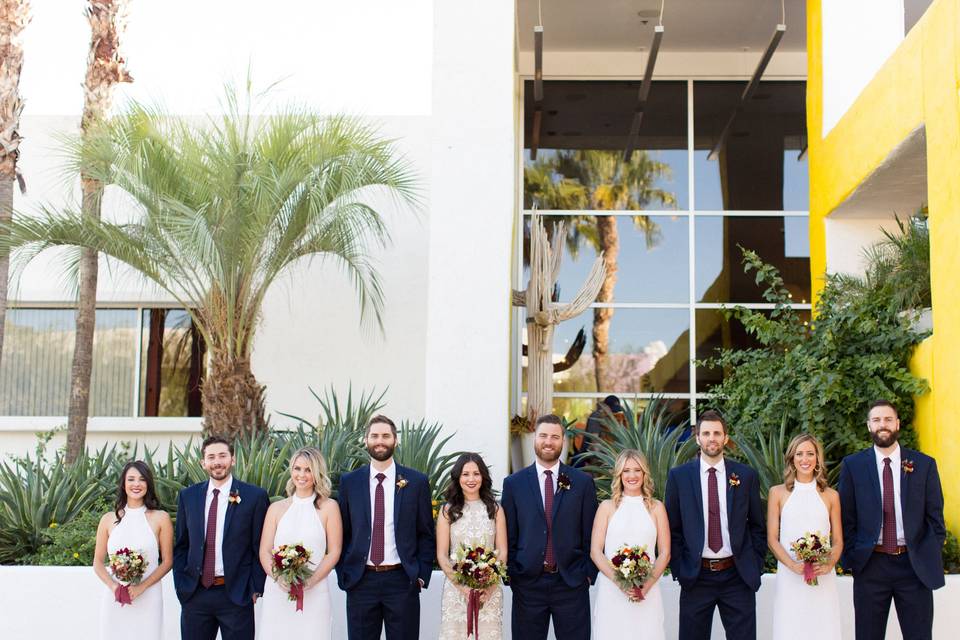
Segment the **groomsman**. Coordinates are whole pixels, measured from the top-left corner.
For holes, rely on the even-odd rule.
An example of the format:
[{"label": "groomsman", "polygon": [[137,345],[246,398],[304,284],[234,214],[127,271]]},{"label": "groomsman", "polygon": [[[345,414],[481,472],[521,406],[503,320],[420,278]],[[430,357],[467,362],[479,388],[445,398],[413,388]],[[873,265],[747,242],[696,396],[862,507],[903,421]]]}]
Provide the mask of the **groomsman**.
[{"label": "groomsman", "polygon": [[724,448],[729,440],[727,425],[720,412],[708,410],[701,415],[696,426],[696,439],[700,449],[700,458],[671,469],[668,476],[665,499],[671,530],[671,572],[681,586],[679,621],[679,640],[705,640],[710,638],[714,609],[718,607],[726,636],[730,640],[756,640],[756,612],[755,593],[760,587],[762,567],[767,548],[764,515],[762,511],[757,474],[749,467],[724,457]]},{"label": "groomsman", "polygon": [[[222,437],[212,436],[204,440],[201,450],[203,468],[209,477],[208,481],[195,484],[180,491],[176,521],[173,570],[176,592],[181,605],[181,637],[185,640],[214,640],[219,629],[223,640],[254,640],[254,603],[264,589],[265,575],[258,558],[262,526],[269,503],[268,497],[264,489],[238,481],[231,475],[235,460],[233,444]],[[130,634],[136,636],[136,629],[130,629]]]},{"label": "groomsman", "polygon": [[512,616],[512,636],[518,638],[538,640],[547,638],[551,616],[557,640],[590,640],[590,613],[589,586],[596,578],[598,570],[589,557],[592,528],[597,502],[594,481],[589,475],[559,462],[564,436],[564,430],[560,417],[550,414],[537,418],[535,436],[535,463],[507,477],[503,483],[502,501],[508,529],[508,572],[513,593]]},{"label": "groomsman", "polygon": [[900,423],[896,408],[887,400],[878,400],[869,407],[867,426],[874,443],[873,447],[846,457],[842,462],[839,485],[845,546],[842,562],[844,567],[853,571],[856,638],[860,640],[882,640],[885,636],[891,600],[895,601],[897,614],[903,637],[913,640],[932,639],[933,609],[933,590],[944,586],[942,550],[946,532],[943,516],[943,495],[935,459],[898,445]]},{"label": "groomsman", "polygon": [[420,609],[419,592],[429,584],[435,555],[435,539],[430,490],[427,477],[418,471],[395,463],[393,456],[397,442],[397,427],[389,417],[379,415],[372,418],[366,429],[365,440],[371,463],[341,477],[338,500],[343,522],[343,550],[337,568],[338,584],[346,593],[348,636],[350,640],[377,640],[385,626],[387,640],[417,640],[419,633]]}]

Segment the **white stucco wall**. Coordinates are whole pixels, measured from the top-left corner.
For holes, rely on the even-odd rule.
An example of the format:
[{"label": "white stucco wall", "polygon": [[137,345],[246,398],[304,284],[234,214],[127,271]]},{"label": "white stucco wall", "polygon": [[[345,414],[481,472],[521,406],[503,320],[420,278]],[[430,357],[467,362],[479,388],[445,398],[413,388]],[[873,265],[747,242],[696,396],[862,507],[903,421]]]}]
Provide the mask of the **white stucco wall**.
[{"label": "white stucco wall", "polygon": [[843,218],[829,217],[825,218],[826,252],[826,272],[831,273],[840,273],[858,276],[862,276],[866,267],[866,261],[864,257],[864,250],[875,243],[884,239],[883,229],[893,232],[897,231],[897,226],[893,216],[873,218]]}]

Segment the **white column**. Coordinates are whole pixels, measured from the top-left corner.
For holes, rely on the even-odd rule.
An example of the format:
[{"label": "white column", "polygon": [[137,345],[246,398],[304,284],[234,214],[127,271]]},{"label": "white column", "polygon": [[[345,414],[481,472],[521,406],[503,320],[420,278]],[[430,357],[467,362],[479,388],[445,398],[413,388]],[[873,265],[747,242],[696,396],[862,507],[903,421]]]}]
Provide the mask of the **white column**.
[{"label": "white column", "polygon": [[434,3],[433,134],[431,189],[428,212],[429,242],[425,394],[426,416],[458,434],[452,443],[458,449],[480,452],[492,469],[496,487],[507,470],[510,332],[510,283],[512,226],[515,212],[514,3],[506,0],[439,2]]}]

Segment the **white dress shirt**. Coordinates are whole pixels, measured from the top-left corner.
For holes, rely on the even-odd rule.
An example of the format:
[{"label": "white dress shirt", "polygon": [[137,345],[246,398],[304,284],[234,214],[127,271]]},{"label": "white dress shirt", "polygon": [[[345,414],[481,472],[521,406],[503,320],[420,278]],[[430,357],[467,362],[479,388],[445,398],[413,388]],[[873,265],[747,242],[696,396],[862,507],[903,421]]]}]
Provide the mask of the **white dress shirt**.
[{"label": "white dress shirt", "polygon": [[539,486],[542,500],[545,508],[546,504],[545,484],[546,476],[545,471],[549,470],[552,471],[552,480],[555,496],[558,489],[558,480],[560,464],[558,460],[552,467],[544,467],[538,459],[535,463],[539,482]]},{"label": "white dress shirt", "polygon": [[[370,501],[371,529],[375,519],[375,511],[376,489],[379,483],[376,477],[378,473],[382,473],[386,476],[382,483],[384,496],[384,556],[382,564],[387,565],[401,564],[401,561],[397,550],[394,523],[394,502],[396,487],[397,468],[395,463],[391,461],[390,467],[381,472],[376,470],[371,463],[370,470]],[[370,551],[372,551],[373,537],[371,534],[371,542]]]},{"label": "white dress shirt", "polygon": [[[891,461],[890,465],[893,478],[894,494],[894,505],[896,522],[897,542],[898,547],[906,545],[903,523],[901,500],[901,450],[898,443],[895,449],[889,456],[884,455],[878,448],[874,446],[881,492],[881,514],[882,510],[884,458],[889,457]],[[880,532],[877,544],[883,544],[883,529],[881,524]]]},{"label": "white dress shirt", "polygon": [[215,576],[220,577],[224,576],[222,548],[226,511],[229,505],[229,494],[233,481],[231,474],[224,481],[222,485],[216,486],[211,478],[208,483],[205,502],[204,535],[206,530],[210,508],[213,498],[213,490],[217,487],[220,491],[217,497],[217,517],[215,551]]},{"label": "white dress shirt", "polygon": [[702,558],[712,559],[727,558],[733,555],[730,539],[726,498],[726,493],[728,482],[725,470],[725,463],[723,459],[715,465],[718,496],[719,501],[722,542],[721,550],[715,552],[710,549],[708,541],[709,537],[709,490],[708,483],[709,475],[708,470],[712,467],[700,456],[700,478],[702,493],[702,500],[704,531]]}]

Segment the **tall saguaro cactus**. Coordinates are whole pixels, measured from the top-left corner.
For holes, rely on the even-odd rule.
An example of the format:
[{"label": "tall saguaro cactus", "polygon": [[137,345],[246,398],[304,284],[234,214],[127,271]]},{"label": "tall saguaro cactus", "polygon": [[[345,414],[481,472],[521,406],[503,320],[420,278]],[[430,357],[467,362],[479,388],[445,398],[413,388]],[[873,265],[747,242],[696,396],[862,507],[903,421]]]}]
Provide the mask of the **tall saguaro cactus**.
[{"label": "tall saguaro cactus", "polygon": [[554,290],[562,261],[563,245],[566,236],[563,222],[557,225],[550,241],[541,217],[534,213],[531,224],[530,253],[530,278],[526,290],[513,292],[513,306],[526,307],[527,317],[528,394],[527,405],[527,416],[532,425],[539,416],[552,412],[553,396],[553,338],[556,325],[579,315],[594,301],[604,281],[605,271],[602,254],[596,259],[585,282],[571,302],[561,304],[552,300]]}]

